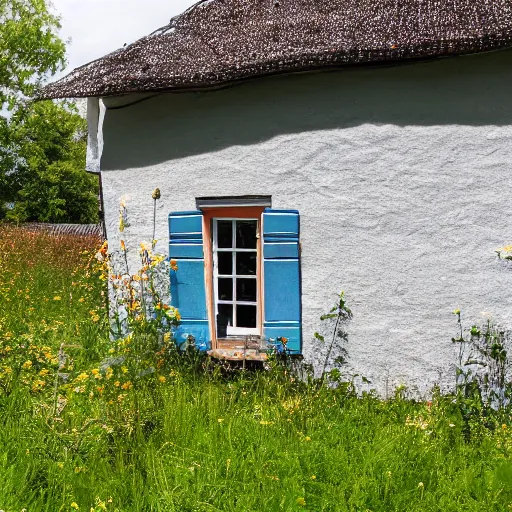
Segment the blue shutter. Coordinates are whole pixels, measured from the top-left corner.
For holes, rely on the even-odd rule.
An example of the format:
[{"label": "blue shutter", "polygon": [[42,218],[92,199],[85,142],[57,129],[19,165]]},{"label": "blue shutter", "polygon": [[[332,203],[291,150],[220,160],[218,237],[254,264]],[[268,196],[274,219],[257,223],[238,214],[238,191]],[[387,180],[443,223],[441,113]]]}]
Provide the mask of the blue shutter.
[{"label": "blue shutter", "polygon": [[287,346],[291,353],[301,354],[301,299],[299,235],[300,231],[299,212],[294,210],[281,210],[265,209],[263,216],[264,304],[264,333],[267,338],[287,337],[288,341]]},{"label": "blue shutter", "polygon": [[182,320],[176,334],[178,343],[183,344],[190,334],[195,337],[197,347],[204,349],[209,348],[209,329],[206,303],[202,225],[203,217],[201,211],[175,212],[169,215],[169,258],[177,261],[178,268],[176,272],[171,269],[171,304],[179,310]]}]

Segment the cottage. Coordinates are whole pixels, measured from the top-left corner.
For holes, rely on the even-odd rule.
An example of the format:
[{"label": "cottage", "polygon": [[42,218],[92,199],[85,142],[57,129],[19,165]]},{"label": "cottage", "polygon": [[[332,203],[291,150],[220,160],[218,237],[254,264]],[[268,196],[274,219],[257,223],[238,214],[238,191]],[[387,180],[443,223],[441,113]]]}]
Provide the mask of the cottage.
[{"label": "cottage", "polygon": [[126,196],[130,227],[122,234],[129,246],[152,236],[151,191],[159,186],[156,232],[158,248],[178,260],[179,269],[171,286],[172,299],[184,318],[180,332],[216,350],[229,348],[229,341],[254,334],[270,338],[287,337],[289,350],[315,363],[319,349],[313,334],[322,328],[319,318],[343,289],[355,317],[347,327],[349,359],[353,368],[370,379],[378,390],[403,382],[422,391],[437,383],[453,382],[454,346],[449,342],[457,327],[452,311],[459,307],[468,326],[490,316],[501,325],[512,327],[512,273],[498,261],[494,250],[512,240],[510,197],[512,154],[512,6],[509,0],[209,0],[198,3],[154,33],[78,69],[42,90],[41,98],[88,97],[89,168],[102,174],[107,236],[114,246],[119,238],[119,199]]}]

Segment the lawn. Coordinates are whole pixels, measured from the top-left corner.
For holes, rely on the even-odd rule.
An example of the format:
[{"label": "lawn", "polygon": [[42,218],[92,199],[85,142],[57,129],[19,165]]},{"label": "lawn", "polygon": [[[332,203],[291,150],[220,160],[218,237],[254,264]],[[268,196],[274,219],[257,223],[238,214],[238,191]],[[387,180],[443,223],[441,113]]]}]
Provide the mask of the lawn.
[{"label": "lawn", "polygon": [[249,511],[501,511],[512,509],[512,436],[508,412],[490,414],[466,401],[434,392],[430,402],[416,402],[403,398],[399,392],[387,402],[369,394],[357,397],[348,386],[329,386],[325,381],[301,380],[275,362],[267,372],[227,371],[191,351],[181,357],[173,348],[173,340],[150,329],[134,329],[133,334],[117,341],[110,339],[105,304],[106,283],[95,255],[101,242],[92,237],[56,236],[0,224],[0,510],[11,511]]}]

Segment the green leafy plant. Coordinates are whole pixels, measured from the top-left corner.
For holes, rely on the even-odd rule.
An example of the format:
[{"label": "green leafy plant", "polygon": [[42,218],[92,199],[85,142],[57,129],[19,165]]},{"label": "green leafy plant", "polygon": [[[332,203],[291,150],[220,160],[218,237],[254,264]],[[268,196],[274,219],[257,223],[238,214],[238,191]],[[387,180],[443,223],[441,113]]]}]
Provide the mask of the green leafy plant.
[{"label": "green leafy plant", "polygon": [[[328,377],[339,382],[341,375],[339,368],[347,363],[348,352],[346,347],[348,340],[348,334],[346,330],[346,325],[352,318],[352,312],[346,302],[343,290],[338,296],[337,301],[329,311],[329,312],[321,316],[320,319],[324,324],[323,334],[316,332],[314,334],[315,339],[321,342],[325,347],[325,357],[323,363],[321,372],[322,378]],[[332,367],[330,371],[326,372],[328,367]]]},{"label": "green leafy plant", "polygon": [[491,426],[496,415],[495,410],[502,414],[510,404],[510,398],[512,394],[512,386],[509,380],[509,372],[510,362],[508,356],[508,347],[510,343],[510,333],[496,325],[489,320],[482,326],[474,325],[465,330],[462,324],[460,310],[455,310],[459,331],[458,336],[452,338],[452,342],[459,345],[458,359],[456,367],[456,396],[465,426],[465,434],[468,438],[475,429]]}]

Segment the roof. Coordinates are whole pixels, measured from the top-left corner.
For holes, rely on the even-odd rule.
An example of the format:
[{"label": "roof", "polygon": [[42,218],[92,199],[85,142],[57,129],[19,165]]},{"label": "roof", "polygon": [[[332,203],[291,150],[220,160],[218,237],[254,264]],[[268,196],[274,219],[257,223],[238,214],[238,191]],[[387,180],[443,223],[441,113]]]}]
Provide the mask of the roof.
[{"label": "roof", "polygon": [[89,237],[103,238],[101,224],[58,224],[44,223],[31,222],[27,223],[21,224],[22,227],[30,231],[42,231],[54,235],[68,235],[86,237],[91,236]]},{"label": "roof", "polygon": [[274,74],[306,71],[355,64],[392,62],[485,52],[512,46],[512,0],[202,0],[155,32],[104,57],[78,68],[62,79],[43,88],[39,95],[39,99],[105,96],[136,92],[197,90],[218,87],[249,78]]}]

